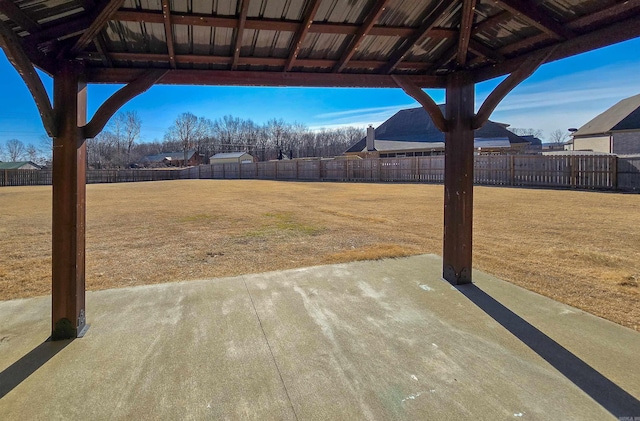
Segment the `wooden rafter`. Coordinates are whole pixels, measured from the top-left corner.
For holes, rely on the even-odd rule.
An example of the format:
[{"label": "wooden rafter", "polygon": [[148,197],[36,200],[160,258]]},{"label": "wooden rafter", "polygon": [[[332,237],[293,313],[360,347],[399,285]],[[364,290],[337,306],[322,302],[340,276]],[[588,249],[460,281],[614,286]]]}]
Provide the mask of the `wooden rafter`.
[{"label": "wooden rafter", "polygon": [[84,32],[70,49],[71,53],[76,54],[85,49],[86,47],[105,26],[107,22],[111,19],[117,10],[121,7],[125,0],[103,0],[100,4],[89,13],[92,17],[92,22],[85,32]]},{"label": "wooden rafter", "polygon": [[[199,14],[178,13],[172,12],[173,22],[178,24],[207,27],[238,28],[240,18],[232,16],[215,16]],[[245,24],[245,29],[278,31],[283,32],[296,32],[300,26],[300,21],[274,19],[252,18],[247,17]],[[127,9],[116,11],[113,19],[128,22],[137,22],[142,21],[150,23],[163,23],[163,17],[161,12],[153,11],[142,11]],[[361,25],[346,23],[312,22],[309,33],[339,34],[350,35],[355,35],[361,27]],[[367,35],[376,36],[394,36],[406,38],[412,35],[417,28],[394,26],[373,25]],[[429,32],[429,37],[448,38],[457,35],[456,29],[442,28],[434,28]]]},{"label": "wooden rafter", "polygon": [[319,0],[311,0],[306,8],[303,21],[298,28],[293,38],[292,47],[290,54],[284,69],[286,72],[290,71],[298,55],[303,42],[310,28],[316,13],[320,5],[321,1]]},{"label": "wooden rafter", "polygon": [[462,0],[463,5],[461,15],[459,34],[457,54],[457,58],[456,62],[458,67],[464,67],[466,64],[468,50],[472,32],[473,20],[474,21],[476,0]]},{"label": "wooden rafter", "polygon": [[561,40],[573,38],[575,35],[572,31],[560,23],[554,20],[535,6],[534,3],[527,0],[494,0],[497,5],[515,16],[519,17],[529,24],[550,35]]},{"label": "wooden rafter", "polygon": [[552,45],[505,61],[499,64],[488,66],[474,71],[474,80],[478,82],[511,73],[524,63],[528,58],[540,52],[554,50],[547,60],[549,62],[575,55],[631,39],[640,37],[640,16],[637,15],[630,18],[610,25],[589,33],[579,36],[556,45]]},{"label": "wooden rafter", "polygon": [[0,11],[5,15],[11,20],[19,25],[23,29],[30,33],[36,32],[40,29],[40,25],[36,21],[31,18],[14,3],[10,0],[0,0]]},{"label": "wooden rafter", "polygon": [[477,55],[494,61],[495,62],[500,62],[505,60],[504,56],[499,52],[486,46],[480,42],[475,40],[476,39],[471,39],[469,43],[469,51],[470,51]]},{"label": "wooden rafter", "polygon": [[240,50],[242,45],[243,35],[244,30],[246,23],[250,0],[242,0],[242,6],[238,20],[235,43],[233,53],[233,59],[231,65],[231,70],[235,70],[237,67],[240,54]]},{"label": "wooden rafter", "polygon": [[473,28],[472,35],[482,32],[486,30],[494,27],[512,18],[514,16],[510,12],[506,11],[502,11],[482,21],[477,23]]},{"label": "wooden rafter", "polygon": [[412,49],[415,44],[426,37],[429,32],[448,10],[456,5],[456,3],[446,0],[441,0],[431,11],[425,19],[420,27],[408,38],[404,42],[391,56],[387,64],[380,71],[383,73],[390,74],[404,58],[407,53]]},{"label": "wooden rafter", "polygon": [[102,62],[105,67],[113,67],[113,65],[106,43],[102,34],[98,34],[93,41],[96,48],[101,57]]},{"label": "wooden rafter", "polygon": [[527,78],[547,60],[557,47],[553,47],[547,51],[533,55],[526,60],[519,68],[512,73],[495,88],[485,100],[473,120],[473,130],[477,129],[483,126],[488,120],[493,111],[509,92],[510,92],[520,83]]},{"label": "wooden rafter", "polygon": [[32,64],[32,59],[28,56],[23,47],[17,34],[2,21],[0,21],[0,40],[4,51],[8,59],[13,66],[23,79],[35,102],[40,114],[44,128],[50,137],[54,137],[57,133],[57,126],[50,99],[41,80]]},{"label": "wooden rafter", "polygon": [[568,25],[570,29],[581,28],[585,27],[617,17],[625,13],[629,13],[636,9],[640,8],[640,0],[625,0],[594,13],[572,20]]},{"label": "wooden rafter", "polygon": [[24,38],[26,44],[28,44],[37,47],[37,45],[53,41],[69,38],[83,33],[91,25],[91,20],[87,15],[52,25],[42,29]]},{"label": "wooden rafter", "polygon": [[363,23],[354,36],[333,69],[334,72],[340,72],[345,68],[347,63],[359,47],[363,39],[369,32],[382,13],[385,9],[385,7],[390,0],[377,0],[369,12]]},{"label": "wooden rafter", "polygon": [[410,79],[404,76],[391,75],[392,80],[410,96],[420,103],[425,110],[429,113],[434,124],[441,132],[448,132],[448,122],[447,120],[438,106],[432,98],[418,86],[413,83]]},{"label": "wooden rafter", "polygon": [[136,96],[144,92],[160,80],[167,72],[167,70],[161,69],[148,70],[109,97],[98,109],[89,123],[82,128],[85,138],[93,138],[99,134],[112,116],[127,102]]},{"label": "wooden rafter", "polygon": [[[161,80],[161,84],[227,86],[275,86],[324,87],[361,87],[396,88],[397,85],[389,75],[339,73],[293,73],[277,72],[193,70],[179,69],[168,72]],[[144,73],[144,69],[127,68],[111,69],[87,68],[87,83],[127,83],[135,79]],[[421,75],[405,76],[417,86],[425,88],[444,88],[446,81],[445,77]]]},{"label": "wooden rafter", "polygon": [[[151,62],[165,65],[168,64],[168,58],[166,54],[146,53],[123,53],[116,52],[109,53],[109,57],[113,60],[141,62]],[[175,55],[176,64],[215,64],[230,65],[233,57],[225,56],[201,55],[186,54],[182,55]],[[283,67],[286,63],[287,58],[261,57],[239,57],[237,61],[238,65],[251,65],[258,66]],[[334,68],[337,62],[336,60],[326,59],[300,59],[296,61],[296,65],[301,67],[318,68]],[[384,65],[387,62],[378,60],[350,60],[345,67],[353,69],[376,69]],[[402,62],[397,68],[407,70],[420,70],[425,71],[430,69],[431,64],[423,62]],[[102,60],[100,53],[91,52],[81,56],[83,58],[93,59],[98,58]]]},{"label": "wooden rafter", "polygon": [[169,62],[172,69],[176,68],[175,54],[174,47],[174,40],[172,28],[171,15],[170,5],[169,0],[161,0],[162,6],[163,20],[167,50],[169,58]]},{"label": "wooden rafter", "polygon": [[[580,30],[584,28],[597,23],[601,23],[609,19],[617,20],[617,17],[625,14],[637,13],[640,8],[640,0],[628,0],[594,13],[577,18],[566,23],[565,26],[571,30]],[[545,42],[550,42],[553,38],[546,33],[541,33],[505,46],[500,49],[499,53],[503,55],[509,55]]]},{"label": "wooden rafter", "polygon": [[446,65],[453,60],[456,56],[458,49],[457,44],[453,43],[440,55],[440,58],[432,63],[430,69],[432,71],[436,71]]}]

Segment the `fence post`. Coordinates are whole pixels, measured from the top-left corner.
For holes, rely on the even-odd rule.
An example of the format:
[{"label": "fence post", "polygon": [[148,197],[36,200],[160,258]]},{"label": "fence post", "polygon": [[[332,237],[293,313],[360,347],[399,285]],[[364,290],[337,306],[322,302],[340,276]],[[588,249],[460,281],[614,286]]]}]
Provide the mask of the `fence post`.
[{"label": "fence post", "polygon": [[611,187],[615,190],[619,189],[618,188],[618,155],[610,157],[611,162],[610,163],[611,183]]},{"label": "fence post", "polygon": [[570,186],[571,188],[575,188],[577,184],[576,180],[575,161],[575,156],[572,155],[570,158],[571,175],[570,176]]},{"label": "fence post", "polygon": [[512,187],[515,183],[515,157],[514,155],[510,155],[510,184]]}]

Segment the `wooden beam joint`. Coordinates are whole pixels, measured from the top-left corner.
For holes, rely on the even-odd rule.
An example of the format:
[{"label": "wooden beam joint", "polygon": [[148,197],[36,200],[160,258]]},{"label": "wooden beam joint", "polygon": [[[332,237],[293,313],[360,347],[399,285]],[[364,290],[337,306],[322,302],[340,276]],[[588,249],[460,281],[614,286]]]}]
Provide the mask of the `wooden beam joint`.
[{"label": "wooden beam joint", "polygon": [[144,92],[160,80],[169,71],[165,69],[146,70],[143,74],[116,92],[101,105],[96,112],[90,122],[81,128],[84,138],[93,138],[99,134],[112,116],[127,102],[136,96]]},{"label": "wooden beam joint", "polygon": [[449,131],[449,122],[433,99],[418,86],[414,84],[411,80],[404,76],[390,75],[393,81],[409,95],[421,104],[431,117],[434,124],[440,131],[445,132]]}]

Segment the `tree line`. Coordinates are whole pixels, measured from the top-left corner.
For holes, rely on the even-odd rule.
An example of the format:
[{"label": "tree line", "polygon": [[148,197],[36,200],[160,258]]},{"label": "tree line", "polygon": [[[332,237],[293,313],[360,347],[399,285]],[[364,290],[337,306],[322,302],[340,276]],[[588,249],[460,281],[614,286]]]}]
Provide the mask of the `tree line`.
[{"label": "tree line", "polygon": [[[339,155],[366,135],[365,129],[350,127],[312,131],[303,124],[286,122],[282,119],[272,119],[263,124],[229,115],[213,120],[188,112],[180,114],[165,132],[163,140],[140,141],[142,123],[136,111],[124,111],[115,115],[104,130],[96,138],[86,140],[87,152],[87,165],[91,168],[125,168],[141,162],[144,156],[173,152],[187,152],[192,150],[204,157],[205,163],[209,157],[222,152],[247,152],[259,161],[264,161],[283,158],[318,157],[330,157]],[[51,161],[52,140],[44,135],[39,145],[25,144],[17,139],[11,139],[0,145],[0,161],[17,161],[28,160],[43,165]],[[542,137],[542,130],[511,128],[513,132],[520,135],[531,135]],[[562,130],[557,130],[548,137],[555,143],[564,142],[568,136]]]},{"label": "tree line", "polygon": [[304,157],[329,157],[343,154],[345,150],[365,136],[365,130],[353,127],[313,131],[301,123],[290,123],[280,119],[273,119],[263,124],[258,124],[251,120],[227,115],[215,120],[197,116],[189,112],[180,114],[166,131],[163,140],[156,140],[149,142],[139,142],[141,122],[134,110],[117,114],[102,133],[95,138],[87,140],[87,155],[88,165],[93,168],[107,168],[124,167],[140,162],[144,156],[173,152],[183,152],[186,157],[187,152],[193,150],[207,159],[217,153],[228,152],[247,152],[257,160],[263,161],[287,157],[295,158]]},{"label": "tree line", "polygon": [[[224,152],[246,152],[252,155],[256,160],[263,161],[287,157],[295,158],[304,157],[330,157],[343,154],[345,150],[365,136],[365,129],[350,127],[312,131],[302,123],[290,123],[280,119],[273,119],[263,124],[229,115],[213,120],[188,112],[180,114],[166,131],[162,140],[144,141],[140,139],[142,122],[136,111],[125,111],[117,114],[111,119],[105,129],[95,138],[86,140],[88,167],[97,169],[126,168],[140,162],[146,156],[172,152],[184,152],[194,150],[206,160],[214,154]],[[18,161],[29,160],[41,165],[50,163],[52,156],[52,139],[44,135],[39,145],[25,144],[17,139],[12,139],[0,144],[0,161]]]}]

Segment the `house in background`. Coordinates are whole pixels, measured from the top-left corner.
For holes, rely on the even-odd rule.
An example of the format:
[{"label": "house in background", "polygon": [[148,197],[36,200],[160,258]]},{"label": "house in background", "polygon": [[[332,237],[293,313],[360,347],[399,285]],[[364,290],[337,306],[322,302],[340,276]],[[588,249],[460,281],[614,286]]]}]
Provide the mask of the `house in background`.
[{"label": "house in background", "polygon": [[31,161],[21,161],[17,162],[0,162],[0,170],[39,170],[43,168]]},{"label": "house in background", "polygon": [[191,150],[186,153],[187,161],[185,166],[185,151],[164,153],[153,155],[149,155],[142,158],[140,162],[143,166],[148,167],[171,166],[175,167],[188,166],[196,166],[203,163],[203,154],[197,154],[195,150]]},{"label": "house in background", "polygon": [[573,133],[573,151],[588,151],[619,154],[640,154],[640,94],[639,94],[619,102],[581,127]]},{"label": "house in background", "polygon": [[218,153],[210,157],[210,164],[233,163],[252,163],[255,161],[253,156],[245,152],[231,152],[229,153]]},{"label": "house in background", "polygon": [[526,154],[541,154],[543,149],[543,144],[542,140],[537,137],[533,135],[521,135],[520,137],[530,143],[525,147],[524,152]]},{"label": "house in background", "polygon": [[[439,155],[444,153],[445,136],[435,125],[427,112],[421,107],[401,110],[383,123],[376,129],[369,127],[367,136],[348,149],[344,154],[364,157],[401,157]],[[477,153],[484,154],[508,154],[523,153],[530,142],[506,129],[509,125],[488,121],[483,127],[475,131],[474,145]],[[444,104],[439,107],[444,111]]]}]

